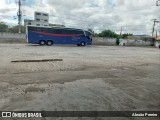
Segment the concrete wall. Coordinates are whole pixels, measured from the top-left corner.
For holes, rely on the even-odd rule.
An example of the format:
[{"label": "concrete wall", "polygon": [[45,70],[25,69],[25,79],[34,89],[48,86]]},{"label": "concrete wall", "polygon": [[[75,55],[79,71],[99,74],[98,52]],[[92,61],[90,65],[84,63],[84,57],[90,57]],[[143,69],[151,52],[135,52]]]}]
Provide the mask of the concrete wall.
[{"label": "concrete wall", "polygon": [[133,46],[154,46],[154,41],[152,40],[132,40],[124,39],[120,39],[120,45],[125,46],[130,46],[128,45]]},{"label": "concrete wall", "polygon": [[94,37],[93,40],[93,44],[96,45],[118,45],[116,43],[116,39],[114,38],[106,38],[98,37]]},{"label": "concrete wall", "polygon": [[[26,36],[25,34],[11,33],[0,33],[0,43],[26,43]],[[134,45],[141,46],[150,46],[154,45],[159,48],[160,44],[160,41],[156,41],[155,44],[153,41],[149,41],[148,39],[148,41],[140,40],[134,40],[120,39],[120,45],[127,45],[136,46]],[[116,39],[112,38],[106,38],[98,37],[94,37],[93,40],[93,45],[109,45],[107,46],[111,45],[109,46],[113,45],[117,45],[116,43]]]},{"label": "concrete wall", "polygon": [[20,42],[25,43],[26,41],[26,35],[25,34],[11,33],[0,33],[0,43],[6,43],[10,42],[9,43],[13,42],[13,43],[15,42],[20,43],[18,42],[22,43]]},{"label": "concrete wall", "polygon": [[160,41],[155,41],[155,46],[158,48],[160,48]]}]

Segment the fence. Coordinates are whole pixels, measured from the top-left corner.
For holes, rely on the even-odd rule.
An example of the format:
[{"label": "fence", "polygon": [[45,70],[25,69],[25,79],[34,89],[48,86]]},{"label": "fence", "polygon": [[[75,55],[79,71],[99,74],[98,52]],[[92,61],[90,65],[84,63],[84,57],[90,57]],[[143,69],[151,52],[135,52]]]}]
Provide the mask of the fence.
[{"label": "fence", "polygon": [[155,41],[153,40],[132,40],[124,39],[120,39],[120,45],[125,46],[154,46]]},{"label": "fence", "polygon": [[159,40],[155,41],[155,47],[160,48],[160,40],[158,41]]},{"label": "fence", "polygon": [[116,43],[116,39],[114,38],[106,38],[100,37],[97,37],[93,38],[93,45],[109,45],[107,46],[112,45],[118,45]]},{"label": "fence", "polygon": [[[0,43],[26,43],[26,36],[25,34],[11,33],[0,33]],[[136,46],[134,45],[139,46],[153,46],[160,47],[160,41],[146,40],[134,40],[120,39],[120,45],[127,45]],[[94,37],[93,40],[93,45],[103,45],[107,46],[108,44],[108,46],[117,45],[116,43],[116,39],[114,38],[108,38],[98,37]]]},{"label": "fence", "polygon": [[16,43],[14,42],[19,43],[25,43],[26,41],[26,35],[25,34],[11,33],[0,33],[0,43]]}]

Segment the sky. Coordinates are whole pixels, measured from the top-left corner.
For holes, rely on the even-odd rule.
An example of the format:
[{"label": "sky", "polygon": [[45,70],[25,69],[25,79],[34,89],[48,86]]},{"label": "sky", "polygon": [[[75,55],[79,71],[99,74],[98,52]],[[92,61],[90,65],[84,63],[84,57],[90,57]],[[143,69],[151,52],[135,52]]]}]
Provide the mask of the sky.
[{"label": "sky", "polygon": [[[140,35],[144,34],[151,35],[152,30],[153,26],[153,20],[151,19],[155,19],[160,20],[160,6],[156,6],[156,1],[158,0],[22,0],[22,6],[23,20],[26,19],[34,19],[34,12],[36,11],[45,12],[49,13],[50,17],[50,23],[57,24],[62,24],[68,27],[74,27],[87,29],[90,28],[94,30],[95,32],[99,32],[105,29],[110,29],[116,32],[116,33],[120,33],[121,28],[122,26],[122,33],[132,33],[136,35]],[[17,25],[17,19],[13,19],[16,17],[18,8],[17,1],[19,0],[0,0],[0,21],[2,21],[6,23],[11,26]],[[160,23],[156,23],[156,30],[160,32]]]}]

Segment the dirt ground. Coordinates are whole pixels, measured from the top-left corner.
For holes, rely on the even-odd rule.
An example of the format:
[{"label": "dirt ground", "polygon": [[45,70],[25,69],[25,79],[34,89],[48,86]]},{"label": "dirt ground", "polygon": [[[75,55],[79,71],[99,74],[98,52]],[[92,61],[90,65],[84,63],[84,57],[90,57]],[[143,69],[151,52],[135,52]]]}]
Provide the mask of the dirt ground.
[{"label": "dirt ground", "polygon": [[[67,46],[63,46],[59,45],[50,47],[24,44],[0,44],[0,111],[142,111],[160,111],[160,50],[152,47],[133,47],[111,46],[94,46],[78,47],[73,45]],[[88,120],[92,119],[95,120],[109,120],[113,118],[44,118],[42,120],[60,120],[64,119],[67,120],[81,120],[79,119]],[[61,59],[64,61],[34,62],[21,62],[13,63],[10,61],[19,60],[41,60],[44,59]],[[114,118],[117,120],[137,120],[137,118]],[[143,120],[158,120],[155,118],[140,118]]]}]

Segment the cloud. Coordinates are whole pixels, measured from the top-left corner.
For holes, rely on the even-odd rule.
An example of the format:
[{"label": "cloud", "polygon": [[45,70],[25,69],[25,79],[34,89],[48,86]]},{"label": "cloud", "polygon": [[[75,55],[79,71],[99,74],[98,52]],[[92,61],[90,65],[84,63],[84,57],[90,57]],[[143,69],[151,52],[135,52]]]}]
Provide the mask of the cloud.
[{"label": "cloud", "polygon": [[[92,28],[96,31],[106,29],[111,29],[119,33],[121,26],[123,26],[124,30],[123,32],[132,32],[135,34],[143,33],[144,34],[151,34],[153,23],[152,19],[156,18],[160,20],[160,7],[156,7],[156,0],[77,0],[79,1],[73,0],[28,0],[23,4],[22,8],[23,14],[25,14],[27,19],[33,19],[34,15],[34,11],[48,12],[50,15],[50,23],[56,23],[60,24],[65,23],[66,26],[70,26],[86,28]],[[7,4],[2,0],[0,3],[0,19],[4,20],[8,19],[7,23],[11,20],[13,25],[13,20],[8,16],[12,16],[16,15],[17,9],[17,8],[16,4],[12,3],[13,4]],[[160,29],[159,27],[156,27],[156,29]]]}]

